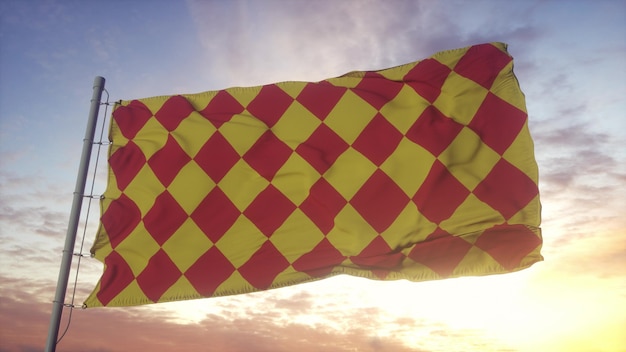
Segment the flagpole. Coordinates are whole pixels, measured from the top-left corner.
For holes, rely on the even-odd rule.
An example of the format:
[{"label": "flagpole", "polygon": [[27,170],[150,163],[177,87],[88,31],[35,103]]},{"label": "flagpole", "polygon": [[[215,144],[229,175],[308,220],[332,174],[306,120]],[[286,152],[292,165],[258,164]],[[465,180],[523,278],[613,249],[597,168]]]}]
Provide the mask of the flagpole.
[{"label": "flagpole", "polygon": [[90,159],[102,93],[104,89],[105,79],[97,75],[94,80],[92,97],[81,157],[69,221],[58,279],[46,345],[45,352],[51,352],[55,351],[68,282],[80,215],[89,166]]}]

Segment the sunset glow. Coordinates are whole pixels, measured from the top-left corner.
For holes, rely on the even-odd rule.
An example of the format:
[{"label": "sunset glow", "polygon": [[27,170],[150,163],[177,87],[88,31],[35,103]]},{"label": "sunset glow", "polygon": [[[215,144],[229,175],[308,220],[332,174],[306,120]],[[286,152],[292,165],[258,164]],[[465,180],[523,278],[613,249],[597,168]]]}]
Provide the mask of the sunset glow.
[{"label": "sunset glow", "polygon": [[[405,281],[381,282],[346,276],[250,294],[128,308],[75,309],[68,331],[57,351],[371,351],[626,352],[626,189],[626,2],[620,0],[476,1],[330,1],[194,1],[166,0],[98,3],[93,1],[43,0],[0,2],[0,352],[42,350],[45,342],[94,76],[104,76],[111,101],[255,85],[287,80],[317,81],[355,70],[374,70],[415,61],[442,50],[495,41],[506,42],[515,61],[515,72],[525,96],[540,175],[544,261],[512,274],[413,283]],[[97,281],[103,266],[92,258],[82,258],[75,301],[80,306]],[[98,223],[98,201],[93,202],[90,210],[83,253],[91,246]],[[101,149],[94,193],[104,192],[106,148]],[[70,314],[64,310],[62,331]]]}]

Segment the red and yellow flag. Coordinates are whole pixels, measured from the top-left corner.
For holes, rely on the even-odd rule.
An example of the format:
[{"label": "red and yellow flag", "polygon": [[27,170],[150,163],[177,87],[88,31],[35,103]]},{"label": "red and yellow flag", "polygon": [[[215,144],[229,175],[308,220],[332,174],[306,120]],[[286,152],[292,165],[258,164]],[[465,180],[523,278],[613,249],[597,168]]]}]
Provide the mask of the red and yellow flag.
[{"label": "red and yellow flag", "polygon": [[104,273],[92,294],[86,299],[85,306],[127,306],[243,293],[301,283],[341,273],[383,280],[405,279],[415,281],[512,272],[542,260],[537,166],[527,122],[524,97],[513,72],[513,63],[504,43],[491,43],[438,53],[428,59],[379,71],[355,72],[319,82],[289,82],[184,95],[154,97],[122,102],[114,109],[110,133],[109,182],[101,204],[101,224],[91,253],[104,264]]}]

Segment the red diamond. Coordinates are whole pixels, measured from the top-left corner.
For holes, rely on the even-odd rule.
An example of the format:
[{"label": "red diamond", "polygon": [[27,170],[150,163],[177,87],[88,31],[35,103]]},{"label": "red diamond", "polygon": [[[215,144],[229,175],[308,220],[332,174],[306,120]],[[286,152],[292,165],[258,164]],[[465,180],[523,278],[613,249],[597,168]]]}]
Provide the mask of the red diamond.
[{"label": "red diamond", "polygon": [[318,118],[323,121],[341,98],[347,89],[343,87],[337,87],[327,82],[323,81],[318,83],[308,83],[295,100],[299,102]]},{"label": "red diamond", "polygon": [[473,192],[479,199],[501,213],[505,219],[509,219],[528,204],[538,193],[537,185],[525,174],[504,159],[500,159],[490,172],[476,187]]},{"label": "red diamond", "polygon": [[213,124],[218,129],[224,122],[230,121],[233,117],[233,115],[240,114],[244,109],[242,105],[231,95],[224,90],[220,90],[200,113],[203,116]]},{"label": "red diamond", "polygon": [[271,184],[258,195],[246,209],[243,213],[248,219],[252,221],[255,225],[265,236],[270,237],[284,222],[297,207],[283,194]]},{"label": "red diamond", "polygon": [[166,190],[157,197],[154,204],[146,214],[143,220],[146,229],[159,245],[163,245],[178,229],[188,217],[186,213],[168,191]]},{"label": "red diamond", "polygon": [[379,233],[385,231],[393,222],[404,208],[410,199],[391,178],[378,168],[361,188],[357,192],[349,202],[361,216]]},{"label": "red diamond", "polygon": [[379,166],[392,154],[397,147],[403,136],[398,130],[381,115],[377,114],[364,129],[351,146],[362,154],[375,164]]},{"label": "red diamond", "polygon": [[361,253],[356,256],[349,257],[354,264],[369,269],[380,278],[383,279],[388,275],[389,271],[399,267],[405,257],[403,254],[392,249],[382,237],[378,236],[373,239],[367,247],[363,249]]},{"label": "red diamond", "polygon": [[421,61],[408,73],[404,76],[403,80],[410,86],[422,97],[432,103],[437,99],[441,92],[441,88],[451,71],[447,66],[442,64],[434,59],[426,59]]},{"label": "red diamond", "polygon": [[277,86],[273,84],[269,85],[263,86],[257,95],[248,105],[246,109],[256,118],[264,122],[270,129],[280,118],[291,104],[295,100]]},{"label": "red diamond", "polygon": [[182,273],[169,257],[163,249],[159,249],[159,251],[150,258],[146,267],[137,277],[137,283],[148,298],[154,302],[157,302],[166,291],[181,277]]},{"label": "red diamond", "polygon": [[182,120],[188,117],[191,112],[195,111],[194,107],[183,96],[177,95],[171,97],[166,101],[155,115],[155,117],[168,131],[172,131],[176,129]]},{"label": "red diamond", "polygon": [[407,256],[416,262],[426,266],[442,277],[447,277],[451,275],[457,266],[465,256],[472,246],[471,244],[459,237],[453,236],[438,228],[435,233],[429,235],[425,241],[417,243]]},{"label": "red diamond", "polygon": [[211,241],[215,243],[219,240],[238,218],[241,213],[223,192],[216,186],[203,200],[193,212],[191,218]]},{"label": "red diamond", "polygon": [[272,132],[268,130],[262,135],[248,151],[244,154],[243,159],[263,177],[270,181],[272,180],[276,173],[284,164],[287,161],[293,150],[283,142],[275,136]]},{"label": "red diamond", "polygon": [[244,111],[244,107],[226,91],[220,90],[216,95],[204,109],[199,113],[209,120],[217,129],[225,122],[229,121],[233,115],[238,114]]},{"label": "red diamond", "polygon": [[508,54],[490,44],[484,44],[471,47],[455,66],[454,71],[461,75],[474,81],[489,90],[497,77],[502,70],[512,59]]},{"label": "red diamond", "polygon": [[293,268],[301,272],[304,272],[313,277],[324,277],[331,273],[334,267],[342,263],[347,258],[340,253],[325,237],[314,249],[298,258],[293,264]]},{"label": "red diamond", "polygon": [[462,130],[463,126],[442,114],[438,109],[431,105],[429,105],[407,132],[406,137],[410,140],[423,147],[435,156],[439,155],[443,152]]},{"label": "red diamond", "polygon": [[296,152],[301,156],[321,174],[328,170],[330,167],[336,160],[349,146],[342,138],[337,135],[334,131],[324,124],[321,124],[311,135],[307,140],[296,148]]},{"label": "red diamond", "polygon": [[264,290],[269,288],[276,277],[280,273],[288,267],[289,263],[285,257],[280,252],[270,241],[266,241],[252,256],[249,260],[238,269],[239,273],[254,287],[260,290]]},{"label": "red diamond", "polygon": [[101,218],[101,222],[107,234],[112,247],[115,248],[134,230],[141,220],[141,214],[140,210],[134,202],[124,194],[121,194],[119,198],[112,200],[108,207]]},{"label": "red diamond", "polygon": [[491,93],[489,92],[472,120],[472,121],[467,125],[479,135],[483,142],[497,152],[502,155],[515,139],[526,122],[527,118],[527,114]]},{"label": "red diamond", "polygon": [[143,128],[145,124],[153,115],[151,111],[142,103],[136,100],[132,100],[127,106],[120,106],[116,108],[112,115],[113,118],[117,124],[122,135],[129,139],[133,139],[139,131]]},{"label": "red diamond", "polygon": [[168,134],[168,139],[166,143],[163,147],[150,157],[148,163],[155,175],[165,187],[168,187],[178,173],[191,159],[172,136]]},{"label": "red diamond", "polygon": [[114,251],[113,251],[104,258],[105,269],[100,282],[100,288],[97,294],[98,300],[105,306],[130,284],[135,278],[131,269],[121,255]]},{"label": "red diamond", "polygon": [[144,165],[146,162],[145,156],[141,150],[133,141],[129,141],[126,145],[116,150],[109,158],[109,165],[112,171],[115,176],[118,188],[123,191],[134,178]]},{"label": "red diamond", "polygon": [[351,89],[364,100],[378,110],[384,106],[388,102],[395,98],[402,88],[403,83],[390,80],[378,73],[374,72],[366,72],[360,83],[354,88]]},{"label": "red diamond", "polygon": [[209,176],[217,184],[228,172],[237,161],[241,158],[229,142],[217,131],[210,138],[202,147],[198,152],[194,158],[194,160]]},{"label": "red diamond", "polygon": [[440,161],[436,160],[423,183],[414,196],[413,200],[422,214],[431,221],[438,224],[442,221],[448,219],[454,212],[459,205],[466,199],[469,194],[469,190],[454,177]]},{"label": "red diamond", "polygon": [[498,225],[483,232],[479,237],[475,244],[477,247],[486,252],[502,265],[505,269],[511,270],[517,267],[524,258],[542,243],[540,238],[524,225]]},{"label": "red diamond", "polygon": [[334,226],[334,220],[336,216],[346,204],[347,202],[324,178],[320,178],[311,188],[308,196],[299,207],[318,227],[326,235]]},{"label": "red diamond", "polygon": [[212,296],[218,286],[231,276],[235,269],[231,262],[221,253],[217,247],[212,247],[199,258],[184,274],[189,281],[201,296],[208,297]]}]

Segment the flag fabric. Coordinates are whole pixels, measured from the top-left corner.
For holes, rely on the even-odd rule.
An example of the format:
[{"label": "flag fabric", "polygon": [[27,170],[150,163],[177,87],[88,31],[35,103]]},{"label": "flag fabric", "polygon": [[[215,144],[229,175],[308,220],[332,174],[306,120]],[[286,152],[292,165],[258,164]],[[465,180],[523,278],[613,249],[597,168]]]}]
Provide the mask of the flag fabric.
[{"label": "flag fabric", "polygon": [[91,253],[105,265],[101,279],[85,302],[86,307],[134,305],[245,293],[307,282],[343,273],[372,279],[421,281],[463,276],[505,273],[527,268],[542,259],[537,165],[528,128],[524,96],[513,72],[513,61],[504,43],[490,43],[437,53],[430,58],[384,70],[355,72],[318,82],[289,82],[184,95],[164,96],[119,102],[111,115],[108,185],[101,201],[101,222]]}]

